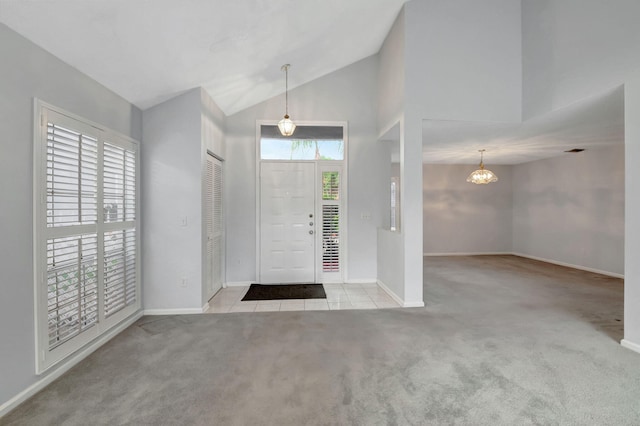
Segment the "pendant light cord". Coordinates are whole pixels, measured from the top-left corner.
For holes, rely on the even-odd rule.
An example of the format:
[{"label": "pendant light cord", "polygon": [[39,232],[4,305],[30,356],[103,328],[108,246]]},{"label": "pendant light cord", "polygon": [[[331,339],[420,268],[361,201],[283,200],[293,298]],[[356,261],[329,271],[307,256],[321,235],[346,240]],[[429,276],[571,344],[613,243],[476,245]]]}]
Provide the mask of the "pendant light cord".
[{"label": "pendant light cord", "polygon": [[285,114],[288,119],[288,70],[290,66],[290,64],[286,64],[281,67],[281,69],[285,71]]}]

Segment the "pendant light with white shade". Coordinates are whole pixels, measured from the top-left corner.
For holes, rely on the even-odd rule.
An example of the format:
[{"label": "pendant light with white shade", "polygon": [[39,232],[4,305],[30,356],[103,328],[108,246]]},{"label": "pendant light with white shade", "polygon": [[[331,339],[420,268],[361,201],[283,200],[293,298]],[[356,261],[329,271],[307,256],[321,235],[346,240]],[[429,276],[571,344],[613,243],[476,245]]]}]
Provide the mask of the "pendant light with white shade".
[{"label": "pendant light with white shade", "polygon": [[278,126],[280,131],[283,136],[290,136],[294,133],[296,126],[290,118],[288,114],[288,71],[291,65],[290,64],[286,64],[281,67],[281,70],[285,72],[285,114],[283,119],[279,121]]}]

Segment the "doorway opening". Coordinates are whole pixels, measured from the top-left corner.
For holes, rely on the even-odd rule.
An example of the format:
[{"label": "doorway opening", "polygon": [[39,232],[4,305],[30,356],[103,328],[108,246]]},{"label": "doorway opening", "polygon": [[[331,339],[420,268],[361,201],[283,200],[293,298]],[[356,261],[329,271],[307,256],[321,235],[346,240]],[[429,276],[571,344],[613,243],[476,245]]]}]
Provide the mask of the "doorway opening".
[{"label": "doorway opening", "polygon": [[346,123],[316,124],[299,124],[293,137],[282,137],[274,123],[259,123],[257,127],[257,215],[257,264],[258,282],[265,284],[302,283],[319,282],[343,282],[346,271],[346,253],[347,223],[346,219],[347,179],[346,161],[347,155]]}]

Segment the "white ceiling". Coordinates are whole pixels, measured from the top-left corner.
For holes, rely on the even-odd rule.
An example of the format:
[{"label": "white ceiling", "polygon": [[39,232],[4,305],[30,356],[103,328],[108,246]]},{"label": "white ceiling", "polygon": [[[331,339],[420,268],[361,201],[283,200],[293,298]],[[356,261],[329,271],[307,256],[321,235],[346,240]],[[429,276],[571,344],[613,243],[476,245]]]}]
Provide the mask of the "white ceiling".
[{"label": "white ceiling", "polygon": [[145,109],[192,88],[203,86],[227,116],[284,92],[284,75],[280,70],[281,64],[290,63],[290,87],[301,85],[376,53],[381,45],[405,0],[230,0],[0,0],[0,21],[53,54],[117,93],[140,108]]},{"label": "white ceiling", "polygon": [[624,93],[621,87],[608,92],[585,100],[522,123],[491,123],[423,120],[423,162],[429,164],[478,164],[480,158],[479,149],[485,149],[485,164],[517,164],[562,155],[570,155],[563,152],[575,148],[591,149],[624,143]]},{"label": "white ceiling", "polygon": [[[280,69],[282,64],[291,62],[290,87],[295,87],[332,72],[377,52],[405,0],[333,0],[313,1],[271,0],[0,0],[0,21],[144,110],[194,87],[203,86],[225,113],[229,115],[282,93],[284,89],[284,75]],[[561,155],[566,149],[579,148],[591,149],[624,142],[623,91],[619,88],[523,123],[483,123],[424,120],[423,125],[424,163],[476,164],[479,158],[478,149],[486,149],[486,164],[515,164]]]}]

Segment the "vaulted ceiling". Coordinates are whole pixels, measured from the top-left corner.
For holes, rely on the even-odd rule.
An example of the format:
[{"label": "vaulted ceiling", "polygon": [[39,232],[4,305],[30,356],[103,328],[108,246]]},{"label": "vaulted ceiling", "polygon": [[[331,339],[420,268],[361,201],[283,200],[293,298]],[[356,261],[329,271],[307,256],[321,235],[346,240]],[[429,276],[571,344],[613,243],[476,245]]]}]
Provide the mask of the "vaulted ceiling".
[{"label": "vaulted ceiling", "polygon": [[[283,63],[292,63],[289,76],[290,89],[309,82],[378,52],[405,0],[326,0],[320,1],[266,0],[53,0],[0,0],[0,21],[139,107],[145,109],[195,87],[204,87],[224,112],[230,115],[282,93],[284,89],[284,75],[280,69]],[[624,141],[623,92],[617,89],[523,123],[479,123],[425,120],[423,126],[424,161],[430,163],[477,163],[479,149],[487,149],[487,161],[493,164],[514,164],[559,155],[569,148],[593,148]]]},{"label": "vaulted ceiling", "polygon": [[377,52],[393,23],[405,0],[333,0],[311,1],[286,0],[38,0],[0,0],[0,21],[69,64],[86,74],[142,109],[147,108],[194,87],[203,86],[225,113],[229,115],[283,92],[284,76],[280,69],[282,64],[291,63],[290,86],[295,87],[337,70]]}]

